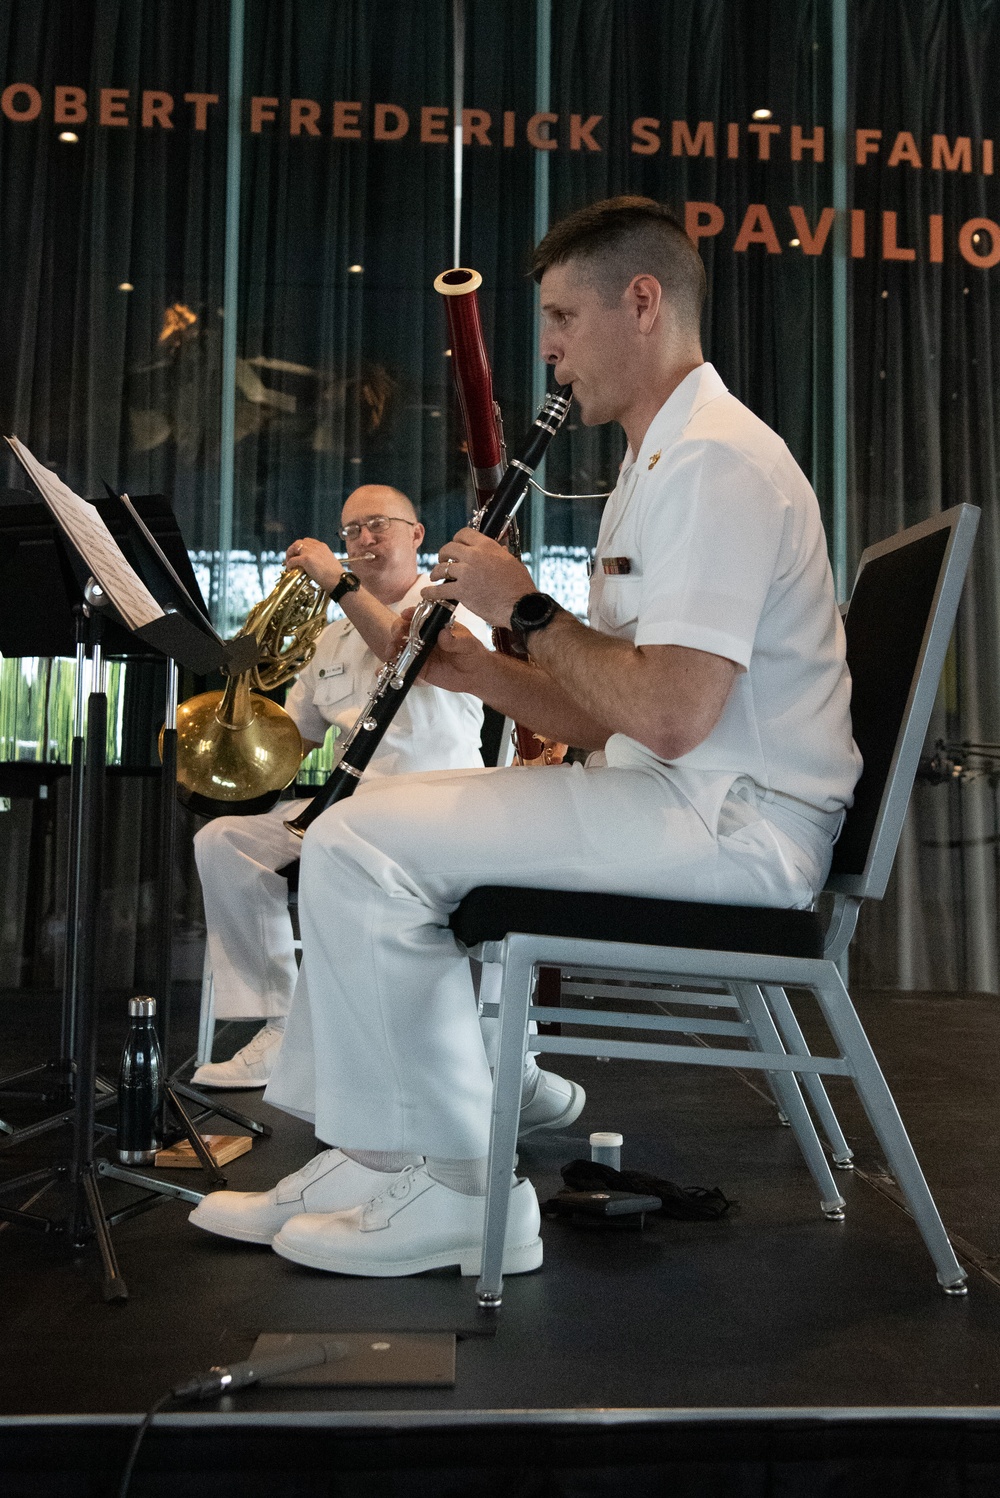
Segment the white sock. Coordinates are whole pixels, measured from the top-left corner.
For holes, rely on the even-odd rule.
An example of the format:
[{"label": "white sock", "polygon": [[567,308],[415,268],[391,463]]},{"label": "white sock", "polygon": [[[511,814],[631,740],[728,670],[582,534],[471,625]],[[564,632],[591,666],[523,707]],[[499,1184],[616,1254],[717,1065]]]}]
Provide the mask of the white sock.
[{"label": "white sock", "polygon": [[521,1109],[525,1109],[534,1101],[540,1085],[545,1074],[536,1065],[529,1071],[526,1065],[522,1080]]},{"label": "white sock", "polygon": [[415,1154],[374,1151],[344,1150],[342,1152],[350,1159],[371,1170],[384,1173],[399,1173],[408,1166],[418,1166],[423,1163],[423,1157]]},{"label": "white sock", "polygon": [[446,1159],[426,1157],[426,1168],[431,1178],[459,1194],[470,1196],[485,1196],[487,1187],[488,1157],[474,1159]]}]

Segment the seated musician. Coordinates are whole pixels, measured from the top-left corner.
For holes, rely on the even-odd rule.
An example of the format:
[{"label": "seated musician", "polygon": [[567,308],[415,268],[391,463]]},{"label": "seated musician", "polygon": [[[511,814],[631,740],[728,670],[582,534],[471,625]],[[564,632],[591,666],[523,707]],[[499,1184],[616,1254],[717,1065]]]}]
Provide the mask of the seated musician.
[{"label": "seated musician", "polygon": [[[492,1086],[464,953],[448,929],[448,915],[471,887],[496,883],[753,905],[806,908],[822,885],[861,763],[851,737],[849,677],[819,508],[809,484],[781,440],[731,394],[701,353],[699,327],[706,282],[700,258],[671,212],[650,200],[631,198],[596,204],[553,226],[535,252],[543,318],[541,352],[561,384],[570,384],[582,422],[620,422],[629,446],[599,533],[587,627],[536,590],[526,569],[495,542],[467,528],[443,547],[428,594],[457,600],[485,621],[521,629],[529,648],[528,664],[493,654],[459,624],[443,634],[425,675],[440,687],[471,693],[549,736],[594,750],[586,766],[425,775],[370,781],[316,819],[303,840],[300,906],[304,956],[285,1043],[266,1100],[308,1119],[331,1148],[267,1193],[211,1193],[191,1216],[203,1228],[264,1242],[301,1265],[356,1275],[397,1276],[449,1265],[479,1272]],[[541,1263],[538,1205],[529,1180],[512,1182],[504,1274],[530,1270]]]},{"label": "seated musician", "polygon": [[[300,843],[283,824],[307,803],[284,801],[264,815],[220,817],[207,823],[195,837],[195,854],[202,885],[217,1018],[264,1020],[253,1038],[226,1061],[204,1064],[193,1075],[194,1084],[206,1088],[249,1089],[265,1087],[281,1044],[297,972],[286,880],[275,871],[300,855]],[[301,732],[307,754],[321,743],[331,725],[347,733],[367,701],[381,661],[388,653],[400,610],[418,603],[429,578],[417,572],[417,555],[425,533],[410,499],[398,490],[384,485],[363,485],[346,498],[339,532],[345,542],[351,571],[346,570],[327,545],[310,537],[296,541],[287,549],[286,566],[300,568],[329,591],[347,615],[323,630],[315,655],[291,688],[285,706]],[[479,698],[420,683],[406,698],[366,772],[373,779],[413,771],[482,767],[480,747],[483,713]],[[533,1121],[540,1127],[561,1127],[583,1109],[584,1090],[546,1073]],[[462,610],[461,619],[481,639],[488,643],[491,631],[482,621]]]}]

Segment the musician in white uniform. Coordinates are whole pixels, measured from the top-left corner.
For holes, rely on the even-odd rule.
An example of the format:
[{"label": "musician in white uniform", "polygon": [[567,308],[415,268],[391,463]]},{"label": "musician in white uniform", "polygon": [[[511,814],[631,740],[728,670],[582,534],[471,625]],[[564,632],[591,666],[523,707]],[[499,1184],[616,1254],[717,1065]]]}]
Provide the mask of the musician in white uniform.
[{"label": "musician in white uniform", "polygon": [[[298,857],[301,843],[283,827],[307,802],[284,802],[265,815],[220,817],[207,823],[195,836],[195,854],[203,891],[217,1018],[265,1020],[253,1038],[227,1061],[202,1065],[192,1079],[202,1088],[264,1088],[278,1053],[297,973],[286,880],[274,871]],[[409,497],[389,486],[365,485],[352,492],[343,506],[341,526],[351,570],[346,571],[329,547],[311,537],[295,541],[287,550],[286,565],[301,568],[328,589],[347,615],[322,631],[314,657],[291,688],[285,706],[299,728],[307,753],[320,744],[331,726],[346,735],[367,701],[398,612],[416,605],[429,577],[418,574],[416,558],[425,533]],[[405,772],[481,767],[482,703],[469,693],[455,694],[423,683],[409,693],[367,771],[372,779]],[[488,626],[463,610],[463,620],[484,642],[489,640]]]},{"label": "musician in white uniform", "polygon": [[[460,601],[490,623],[514,623],[528,640],[529,665],[490,654],[465,630],[446,631],[427,673],[430,681],[475,694],[546,735],[594,750],[587,766],[427,775],[367,784],[313,822],[303,846],[303,963],[285,1045],[266,1098],[314,1121],[318,1137],[334,1146],[267,1194],[213,1193],[192,1214],[204,1228],[264,1241],[295,1262],[339,1272],[389,1277],[452,1264],[479,1271],[491,1087],[466,961],[448,926],[448,914],[471,887],[493,883],[804,908],[822,885],[861,763],[851,736],[844,644],[817,501],[783,442],[730,394],[702,354],[698,337],[705,276],[696,250],[669,211],[646,199],[617,199],[582,210],[551,229],[535,253],[543,317],[541,350],[587,425],[615,420],[623,426],[629,447],[598,538],[588,628],[535,589],[528,573],[496,543],[466,528],[441,550],[434,592]],[[541,1263],[538,1211],[530,1181],[513,1184],[504,1273],[526,1271]]]}]

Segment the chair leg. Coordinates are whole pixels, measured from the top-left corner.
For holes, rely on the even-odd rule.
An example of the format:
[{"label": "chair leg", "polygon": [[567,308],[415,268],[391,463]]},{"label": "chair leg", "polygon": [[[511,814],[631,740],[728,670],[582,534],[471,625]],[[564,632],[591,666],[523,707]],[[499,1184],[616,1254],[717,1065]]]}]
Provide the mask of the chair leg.
[{"label": "chair leg", "polygon": [[[853,1169],[853,1152],[849,1147],[820,1076],[815,1073],[801,1073],[800,1081],[810,1100],[830,1145],[835,1165],[839,1169]],[[779,985],[762,985],[762,991],[784,1040],[786,1049],[791,1053],[807,1056],[810,1052],[784,988]]]},{"label": "chair leg", "polygon": [[503,1262],[510,1194],[516,1150],[528,1016],[533,980],[533,964],[520,957],[511,957],[505,947],[502,963],[499,1034],[495,1067],[482,1259],[476,1290],[478,1305],[495,1310],[502,1302]]},{"label": "chair leg", "polygon": [[200,1066],[211,1062],[214,1039],[215,1017],[215,1007],[214,984],[207,943],[203,968],[196,1060],[196,1065]]},{"label": "chair leg", "polygon": [[[793,1073],[773,1072],[767,1074],[771,1086],[789,1122],[820,1195],[822,1213],[832,1220],[842,1220],[845,1202],[837,1187],[811,1117],[806,1106],[796,1077]],[[750,983],[735,983],[734,987],[762,1051],[780,1052],[785,1049],[772,1016],[757,985]]]},{"label": "chair leg", "polygon": [[939,1283],[950,1294],[966,1294],[967,1275],[957,1259],[891,1093],[839,972],[834,964],[829,963],[829,977],[815,988],[817,999],[838,1048],[849,1065],[859,1098],[936,1268]]}]

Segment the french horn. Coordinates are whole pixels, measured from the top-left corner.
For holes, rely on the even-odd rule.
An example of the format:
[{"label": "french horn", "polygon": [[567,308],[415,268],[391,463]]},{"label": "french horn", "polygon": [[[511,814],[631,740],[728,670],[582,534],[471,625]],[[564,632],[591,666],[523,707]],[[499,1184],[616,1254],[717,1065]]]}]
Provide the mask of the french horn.
[{"label": "french horn", "polygon": [[318,638],[326,623],[329,594],[300,569],[284,570],[271,593],[252,608],[237,637],[255,636],[260,653],[256,666],[230,678],[224,690],[201,693],[180,703],[177,712],[177,794],[182,803],[202,816],[258,814],[269,809],[296,776],[305,748],[294,719],[281,707],[263,694],[296,676],[314,656]]}]

